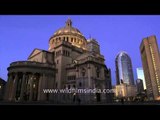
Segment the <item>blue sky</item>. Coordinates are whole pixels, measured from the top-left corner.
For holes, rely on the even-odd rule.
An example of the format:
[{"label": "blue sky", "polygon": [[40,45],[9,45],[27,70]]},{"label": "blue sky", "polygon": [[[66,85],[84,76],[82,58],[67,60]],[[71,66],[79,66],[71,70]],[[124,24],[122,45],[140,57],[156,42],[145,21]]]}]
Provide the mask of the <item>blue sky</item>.
[{"label": "blue sky", "polygon": [[99,42],[100,46],[101,52],[105,57],[106,61],[105,62],[108,68],[111,68],[112,74],[112,83],[115,84],[115,59],[117,54],[121,51],[126,51],[131,58],[133,67],[134,75],[134,79],[138,78],[137,77],[136,72],[136,68],[142,66],[141,58],[139,48],[142,39],[148,36],[152,35],[156,35],[159,46],[160,44],[160,16],[156,15],[157,16],[149,15],[151,16],[141,15],[0,15],[0,73],[0,77],[7,80],[7,68],[11,62],[22,60],[27,60],[27,58],[30,54],[34,48],[38,48],[48,50],[48,43],[49,39],[54,33],[58,29],[65,26],[65,22],[68,18],[72,18],[73,26],[79,29],[84,36],[85,36],[87,40],[90,36],[94,38]]}]

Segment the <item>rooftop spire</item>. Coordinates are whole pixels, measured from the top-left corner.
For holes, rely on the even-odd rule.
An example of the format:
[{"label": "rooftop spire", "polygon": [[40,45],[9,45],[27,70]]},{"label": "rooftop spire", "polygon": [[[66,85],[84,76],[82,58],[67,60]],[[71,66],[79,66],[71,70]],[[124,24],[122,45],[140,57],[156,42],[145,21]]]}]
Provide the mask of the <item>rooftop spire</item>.
[{"label": "rooftop spire", "polygon": [[66,22],[66,27],[71,27],[72,26],[72,22],[70,18],[68,18],[68,20]]}]

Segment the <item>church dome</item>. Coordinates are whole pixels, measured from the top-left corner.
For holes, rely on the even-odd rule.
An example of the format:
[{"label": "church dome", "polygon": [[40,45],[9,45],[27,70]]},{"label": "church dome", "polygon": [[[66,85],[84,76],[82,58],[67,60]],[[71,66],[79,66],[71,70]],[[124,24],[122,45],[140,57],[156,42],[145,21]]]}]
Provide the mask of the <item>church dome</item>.
[{"label": "church dome", "polygon": [[54,37],[55,36],[67,34],[74,34],[77,35],[75,34],[83,36],[81,32],[76,28],[75,29],[72,25],[72,23],[71,19],[68,19],[66,22],[66,26],[62,28],[61,28],[54,33]]},{"label": "church dome", "polygon": [[49,50],[54,49],[54,47],[60,43],[60,42],[64,41],[68,42],[72,45],[83,49],[86,49],[87,41],[86,39],[80,31],[76,28],[72,26],[72,22],[71,19],[68,19],[66,22],[65,26],[57,30],[51,38],[50,37],[49,44]]}]

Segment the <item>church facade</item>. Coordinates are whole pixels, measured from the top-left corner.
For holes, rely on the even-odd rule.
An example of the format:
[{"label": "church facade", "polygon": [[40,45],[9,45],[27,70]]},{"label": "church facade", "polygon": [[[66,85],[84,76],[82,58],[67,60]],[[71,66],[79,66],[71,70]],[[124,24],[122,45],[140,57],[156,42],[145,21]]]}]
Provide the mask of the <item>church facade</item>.
[{"label": "church facade", "polygon": [[8,68],[8,78],[4,100],[9,101],[50,101],[54,103],[73,103],[75,98],[78,96],[82,103],[91,103],[97,101],[101,101],[108,102],[112,99],[110,94],[102,93],[72,93],[68,94],[64,93],[44,93],[44,89],[95,89],[111,89],[111,71],[106,67],[104,56],[100,52],[100,47],[98,43],[95,39],[91,38],[87,40],[78,29],[72,26],[72,20],[68,19],[65,26],[56,31],[53,36],[49,40],[49,50],[34,49],[26,61],[22,61],[12,62]]}]

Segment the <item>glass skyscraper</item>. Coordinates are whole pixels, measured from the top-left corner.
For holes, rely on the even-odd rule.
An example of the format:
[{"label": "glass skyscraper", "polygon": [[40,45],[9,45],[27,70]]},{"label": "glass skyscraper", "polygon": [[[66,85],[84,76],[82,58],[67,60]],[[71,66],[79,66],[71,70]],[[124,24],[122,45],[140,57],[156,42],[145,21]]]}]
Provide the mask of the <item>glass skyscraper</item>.
[{"label": "glass skyscraper", "polygon": [[137,78],[142,80],[143,82],[143,86],[145,90],[146,88],[146,82],[145,81],[143,68],[137,68]]},{"label": "glass skyscraper", "polygon": [[134,85],[134,79],[133,75],[132,64],[131,60],[129,56],[126,52],[123,51],[121,52],[117,55],[115,62],[116,66],[116,73],[117,85],[124,83],[128,84],[129,85]]}]

